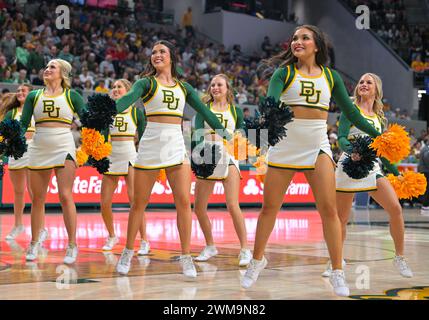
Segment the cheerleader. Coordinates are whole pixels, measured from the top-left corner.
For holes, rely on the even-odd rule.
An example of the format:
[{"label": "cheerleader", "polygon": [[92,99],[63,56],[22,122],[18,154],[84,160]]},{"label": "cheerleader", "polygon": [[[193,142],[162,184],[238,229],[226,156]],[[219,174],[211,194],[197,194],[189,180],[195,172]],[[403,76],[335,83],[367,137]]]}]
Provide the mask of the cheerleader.
[{"label": "cheerleader", "polygon": [[[26,230],[22,222],[22,218],[25,205],[25,201],[24,197],[28,179],[28,152],[25,152],[23,156],[17,160],[12,157],[8,158],[8,166],[10,178],[13,186],[14,198],[14,210],[15,224],[13,228],[6,237],[6,240],[13,240]],[[20,120],[24,103],[25,100],[28,94],[33,88],[30,84],[21,84],[18,88],[16,93],[9,94],[2,104],[0,119],[9,119]],[[34,119],[32,119],[31,123],[25,135],[27,144],[30,145],[35,131]],[[42,228],[39,234],[39,241],[42,242],[46,239],[48,234],[46,229]],[[28,188],[29,195],[32,196],[31,190]]]},{"label": "cheerleader", "polygon": [[[240,174],[238,161],[231,157],[223,147],[223,142],[207,124],[199,113],[195,119],[195,130],[205,130],[204,140],[209,143],[217,143],[223,150],[221,158],[212,175],[206,178],[198,177],[195,188],[195,211],[206,241],[206,246],[194,261],[206,261],[218,253],[213,240],[210,220],[207,214],[207,207],[210,194],[212,194],[214,185],[216,181],[222,181],[225,191],[227,208],[231,215],[236,232],[240,242],[241,248],[239,256],[239,266],[247,266],[251,259],[251,252],[247,247],[247,234],[243,216],[239,204],[239,200]],[[243,129],[244,123],[242,110],[234,105],[234,97],[232,89],[227,76],[223,74],[218,74],[213,78],[207,91],[207,95],[203,99],[209,109],[213,112],[228,131],[232,133],[236,130]]]},{"label": "cheerleader", "polygon": [[[342,232],[342,245],[344,246],[347,224],[349,220],[353,200],[355,192],[369,192],[369,195],[388,213],[390,220],[390,232],[394,242],[395,248],[395,255],[393,262],[395,266],[403,277],[412,277],[413,274],[404,257],[404,222],[401,206],[394,190],[388,179],[384,177],[378,161],[374,163],[374,168],[366,178],[360,179],[352,179],[344,172],[342,162],[346,158],[346,153],[350,153],[350,141],[356,136],[363,136],[367,134],[352,125],[344,115],[340,115],[338,142],[341,148],[344,152],[340,158],[336,172],[336,197],[338,214],[341,222]],[[380,132],[385,127],[387,121],[383,113],[382,92],[382,81],[378,76],[372,73],[366,73],[360,79],[354,91],[354,99],[356,108],[367,120],[375,128]],[[382,162],[389,171],[396,175],[400,175],[397,169],[386,160],[382,158]],[[330,261],[326,270],[321,276],[328,277],[330,276],[332,269]],[[359,154],[351,154],[353,160],[359,160]]]},{"label": "cheerleader", "polygon": [[355,125],[372,136],[376,136],[380,134],[363,118],[350,101],[342,79],[336,71],[325,66],[328,59],[326,42],[322,33],[316,26],[304,25],[296,28],[287,50],[269,60],[270,63],[281,61],[280,67],[276,70],[271,78],[267,95],[291,107],[294,113],[294,120],[286,125],[287,136],[274,146],[269,148],[267,156],[268,169],[265,177],[263,206],[258,219],[253,257],[243,278],[241,284],[244,288],[248,288],[255,283],[259,274],[267,265],[267,260],[264,256],[264,250],[275,223],[277,214],[283,202],[284,195],[296,171],[303,171],[313,191],[317,208],[321,216],[325,239],[333,266],[330,281],[336,295],[349,296],[349,290],[342,267],[341,226],[335,203],[335,165],[327,135],[327,123],[329,103],[332,96],[345,114]]},{"label": "cheerleader", "polygon": [[[184,107],[186,102],[204,117],[212,128],[224,131],[223,127],[215,116],[200,100],[195,90],[188,83],[179,81],[176,69],[177,65],[177,59],[174,45],[162,39],[153,45],[151,57],[142,78],[135,82],[130,92],[116,102],[118,112],[122,112],[140,98],[142,98],[147,119],[147,124],[138,149],[138,154],[134,166],[136,168],[134,184],[134,200],[130,211],[127,234],[127,242],[117,266],[117,271],[121,274],[128,274],[134,252],[134,241],[138,230],[141,225],[142,218],[160,169],[166,169],[166,175],[172,190],[177,211],[177,221],[182,251],[180,258],[184,276],[192,278],[196,278],[197,274],[190,252],[191,229],[192,215],[190,201],[191,171],[187,156],[181,127]],[[226,137],[231,138],[226,131]]]},{"label": "cheerleader", "polygon": [[[117,187],[120,176],[124,176],[126,182],[129,201],[133,203],[133,190],[134,170],[132,167],[137,154],[134,142],[136,132],[138,132],[138,140],[142,136],[144,127],[143,114],[142,110],[130,105],[126,110],[115,117],[114,122],[109,131],[105,133],[110,139],[112,146],[112,151],[110,156],[108,157],[111,163],[107,172],[103,174],[101,189],[101,211],[103,219],[109,234],[105,244],[102,249],[110,252],[119,240],[115,234],[113,223],[112,202],[114,191]],[[111,97],[116,101],[131,89],[131,84],[127,79],[121,79],[114,82],[111,93]],[[142,238],[140,248],[137,254],[142,255],[148,254],[149,250],[149,244],[146,238],[146,232],[145,221],[144,216],[139,230]]]},{"label": "cheerleader", "polygon": [[54,59],[49,61],[44,71],[43,76],[45,88],[31,91],[26,98],[21,119],[21,124],[24,130],[28,128],[31,118],[34,117],[36,127],[36,131],[28,150],[28,162],[30,188],[33,194],[31,213],[31,219],[32,239],[27,251],[26,258],[30,262],[37,258],[39,246],[37,235],[43,224],[45,200],[52,170],[54,170],[57,180],[60,200],[69,241],[63,263],[69,264],[74,263],[77,257],[78,251],[76,243],[76,209],[72,195],[72,191],[77,163],[75,145],[71,129],[71,123],[75,114],[81,114],[84,107],[84,102],[81,96],[75,91],[70,89],[70,74],[72,67],[68,62],[61,59]]}]

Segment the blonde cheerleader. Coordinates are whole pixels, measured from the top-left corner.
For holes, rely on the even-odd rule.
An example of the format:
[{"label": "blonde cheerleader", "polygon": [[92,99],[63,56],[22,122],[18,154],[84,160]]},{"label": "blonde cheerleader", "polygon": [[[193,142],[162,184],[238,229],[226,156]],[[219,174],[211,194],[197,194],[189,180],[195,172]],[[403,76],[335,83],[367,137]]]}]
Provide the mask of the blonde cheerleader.
[{"label": "blonde cheerleader", "polygon": [[68,243],[64,263],[69,264],[74,263],[78,254],[78,248],[76,244],[76,208],[73,200],[72,191],[77,163],[75,145],[71,129],[71,125],[74,115],[80,115],[84,107],[84,102],[81,96],[75,91],[70,89],[70,78],[71,66],[68,62],[61,59],[54,59],[49,61],[44,71],[43,76],[45,88],[31,91],[26,98],[21,119],[21,125],[26,131],[30,123],[31,118],[34,117],[36,132],[33,137],[33,141],[28,148],[30,188],[33,194],[31,214],[32,239],[27,251],[26,258],[29,262],[37,259],[39,244],[38,234],[43,225],[45,200],[52,170],[54,170],[58,182],[59,196],[68,236]]},{"label": "blonde cheerleader", "polygon": [[[219,145],[222,151],[220,160],[214,170],[213,174],[205,178],[197,176],[197,180],[195,188],[195,212],[197,216],[206,241],[206,246],[194,261],[206,261],[218,253],[214,243],[211,228],[211,224],[207,212],[208,199],[213,190],[214,185],[216,181],[222,181],[224,187],[226,199],[226,203],[228,210],[231,215],[236,232],[239,239],[241,248],[239,256],[239,266],[245,266],[251,261],[251,253],[247,246],[247,234],[243,216],[239,204],[240,173],[238,161],[228,154],[223,145],[223,139],[215,134],[215,131],[210,128],[201,115],[198,114],[195,119],[195,130],[199,131],[203,130],[205,134],[204,139],[206,143],[214,143]],[[234,104],[233,90],[226,75],[222,74],[218,74],[212,79],[206,95],[203,99],[207,106],[218,118],[227,130],[231,133],[244,128],[243,114],[242,110]]]},{"label": "blonde cheerleader", "polygon": [[[395,245],[395,255],[393,262],[395,266],[403,277],[412,277],[413,274],[404,257],[404,221],[402,213],[402,208],[395,192],[392,186],[388,180],[383,174],[378,161],[374,163],[374,169],[370,172],[368,176],[362,179],[352,179],[344,172],[342,162],[350,151],[350,141],[358,136],[365,136],[366,134],[354,126],[350,122],[344,115],[341,115],[339,124],[338,141],[341,148],[344,152],[340,158],[336,172],[336,194],[338,214],[341,222],[342,232],[342,245],[344,246],[346,235],[347,224],[349,220],[353,199],[356,192],[369,192],[369,194],[376,202],[380,204],[389,215],[390,219],[390,232]],[[366,120],[380,132],[386,125],[386,120],[384,116],[382,100],[383,96],[381,79],[376,75],[372,73],[366,73],[360,79],[354,91],[354,99],[356,108]],[[384,159],[381,159],[386,168],[395,175],[399,174],[396,168]],[[326,270],[321,276],[327,277],[331,274],[332,268],[330,261]],[[360,157],[356,154],[351,154],[352,157]]]}]

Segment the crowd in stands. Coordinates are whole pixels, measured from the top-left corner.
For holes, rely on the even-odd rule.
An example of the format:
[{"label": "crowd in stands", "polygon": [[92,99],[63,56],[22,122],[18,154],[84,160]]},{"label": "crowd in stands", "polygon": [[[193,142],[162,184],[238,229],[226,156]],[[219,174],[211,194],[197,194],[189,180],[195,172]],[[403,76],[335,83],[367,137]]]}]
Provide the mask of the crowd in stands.
[{"label": "crowd in stands", "polygon": [[69,61],[73,67],[72,88],[99,92],[107,92],[115,79],[124,78],[133,81],[138,78],[150,56],[152,45],[159,39],[167,39],[174,43],[179,51],[179,64],[183,76],[187,81],[201,92],[205,91],[212,76],[219,73],[226,73],[231,80],[236,91],[238,104],[257,104],[260,96],[265,95],[268,83],[267,77],[263,77],[257,66],[261,60],[285,49],[286,43],[271,43],[268,35],[263,41],[260,52],[248,54],[243,53],[239,45],[235,45],[229,51],[224,45],[211,42],[203,37],[199,38],[194,34],[193,29],[177,27],[149,28],[146,22],[151,21],[144,9],[146,1],[136,1],[136,9],[134,14],[86,7],[72,7],[70,30],[60,30],[55,27],[55,2],[30,1],[23,7],[10,5],[0,11],[1,38],[0,43],[0,82],[42,84],[42,69],[51,58],[59,58]]},{"label": "crowd in stands", "polygon": [[410,65],[415,72],[422,73],[429,73],[429,25],[410,25],[407,21],[406,12],[404,4],[404,0],[344,0],[353,10],[359,5],[367,5],[370,10],[370,26],[373,31],[394,50],[395,50],[402,59]]},{"label": "crowd in stands", "polygon": [[[269,57],[287,48],[287,40],[281,43],[271,43],[270,37],[266,36],[260,46],[260,52],[243,53],[239,45],[235,45],[229,51],[224,45],[211,42],[204,37],[198,38],[192,28],[171,27],[151,28],[146,25],[154,18],[148,16],[147,11],[154,12],[153,1],[143,0],[135,1],[135,13],[74,6],[70,11],[71,16],[70,29],[59,30],[55,26],[55,9],[58,3],[50,2],[28,1],[24,8],[13,4],[6,5],[0,0],[0,82],[22,84],[43,85],[43,68],[51,58],[60,58],[68,61],[73,65],[72,85],[74,89],[107,93],[115,79],[123,78],[133,81],[138,78],[150,56],[153,44],[159,39],[166,39],[176,44],[179,51],[179,67],[184,78],[201,92],[205,91],[213,75],[220,73],[228,74],[236,91],[236,97],[239,104],[258,104],[260,97],[266,94],[268,80],[258,67],[261,60]],[[399,27],[399,31],[407,28],[405,22],[402,1],[383,1],[366,1],[372,9],[395,14],[393,19],[387,19],[391,24],[385,24],[385,19],[371,20],[377,27],[390,29]],[[408,115],[398,109],[393,110],[386,101],[385,112],[388,117],[393,118],[409,119]],[[331,67],[336,59],[331,45],[330,53]],[[346,81],[349,92],[352,92],[354,84]],[[340,111],[333,102],[329,111]],[[421,45],[421,41],[413,37],[413,43]],[[398,41],[397,36],[386,40]],[[347,1],[352,5],[357,1]]]},{"label": "crowd in stands", "polygon": [[[31,0],[23,7],[0,0],[0,82],[22,84],[43,85],[43,70],[48,61],[54,58],[60,58],[70,62],[73,66],[72,85],[73,89],[108,93],[115,79],[125,78],[132,82],[138,79],[146,63],[150,58],[152,45],[159,39],[165,39],[174,43],[178,49],[179,66],[182,76],[201,93],[205,91],[211,79],[215,74],[224,73],[228,75],[236,91],[236,99],[239,104],[257,105],[260,97],[266,95],[268,80],[259,67],[259,62],[287,48],[287,40],[281,43],[272,43],[267,35],[261,44],[259,52],[244,53],[238,44],[230,49],[221,44],[211,42],[196,34],[190,24],[176,27],[170,26],[154,28],[148,26],[147,22],[157,22],[156,7],[153,1],[143,0],[135,0],[135,13],[75,6],[70,10],[71,16],[70,29],[60,30],[55,27],[55,7],[59,4],[54,1],[42,2]],[[407,25],[402,1],[370,0],[345,0],[353,9],[359,4],[367,4],[371,11],[371,28],[418,72],[429,71],[428,27],[412,27]],[[429,130],[419,133],[411,132],[411,154],[402,162],[418,163],[420,150],[429,143]],[[337,141],[338,126],[334,125],[329,128],[328,135],[336,161],[341,153]],[[409,115],[397,108],[393,108],[385,101],[385,112],[387,118],[410,119]],[[244,107],[245,121],[252,121],[255,114],[251,114],[248,108]],[[330,65],[335,68],[335,58],[332,46],[330,46]],[[78,120],[74,124],[76,144],[79,144]],[[351,93],[355,84],[346,80],[347,90]],[[330,111],[339,112],[338,108],[332,101]]]}]

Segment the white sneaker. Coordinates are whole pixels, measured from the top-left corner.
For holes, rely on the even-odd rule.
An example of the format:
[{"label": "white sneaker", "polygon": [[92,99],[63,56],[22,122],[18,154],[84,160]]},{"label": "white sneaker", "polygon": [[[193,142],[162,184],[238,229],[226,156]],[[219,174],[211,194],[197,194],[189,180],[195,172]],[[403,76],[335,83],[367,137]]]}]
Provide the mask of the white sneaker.
[{"label": "white sneaker", "polygon": [[111,265],[116,265],[117,261],[117,259],[115,255],[111,252],[103,252],[103,256],[104,254],[106,264]]},{"label": "white sneaker", "polygon": [[137,259],[139,263],[139,265],[143,266],[145,268],[149,266],[151,261],[149,257],[147,256],[143,256],[139,255],[141,256],[137,256]]},{"label": "white sneaker", "polygon": [[429,207],[426,207],[422,206],[421,209],[420,214],[425,216],[429,216]]},{"label": "white sneaker", "polygon": [[71,264],[75,262],[78,254],[78,248],[76,244],[69,244],[66,251],[66,255],[63,261],[66,264]]},{"label": "white sneaker", "polygon": [[38,241],[40,243],[42,243],[48,239],[49,234],[47,229],[45,228],[41,230],[40,229]]},{"label": "white sneaker", "polygon": [[262,260],[251,259],[244,276],[243,277],[241,282],[241,286],[246,289],[250,287],[255,283],[258,278],[260,272],[266,267],[267,263],[267,260],[264,256]]},{"label": "white sneaker", "polygon": [[193,259],[191,255],[183,255],[181,256],[180,257],[180,262],[182,266],[183,274],[186,276],[184,277],[192,278],[196,278],[197,276],[197,272],[195,266],[193,262]]},{"label": "white sneaker", "polygon": [[9,246],[11,250],[12,253],[21,255],[23,251],[23,248],[15,241],[17,240],[6,240],[6,242]]},{"label": "white sneaker", "polygon": [[333,287],[334,291],[335,294],[339,296],[345,297],[350,295],[349,289],[345,279],[345,275],[343,270],[332,270],[329,278],[330,282]]},{"label": "white sneaker", "polygon": [[44,244],[39,243],[38,254],[38,258],[41,259],[45,259],[47,257],[49,250],[42,245]]},{"label": "white sneaker", "polygon": [[395,256],[393,262],[394,266],[398,269],[400,274],[404,277],[409,278],[413,277],[413,274],[404,257],[402,256]]},{"label": "white sneaker", "polygon": [[10,232],[6,237],[5,239],[8,240],[13,240],[18,236],[25,231],[25,227],[23,225],[16,226],[14,226],[12,230]]},{"label": "white sneaker", "polygon": [[137,253],[139,255],[147,255],[149,253],[150,249],[150,245],[148,241],[142,240],[141,241],[140,248]]},{"label": "white sneaker", "polygon": [[[330,277],[331,271],[332,273],[332,265],[330,259],[327,264],[326,269],[322,274],[322,277]],[[342,264],[342,268],[344,269],[346,265],[346,262],[343,258]]]},{"label": "white sneaker", "polygon": [[116,270],[119,274],[124,275],[128,274],[129,271],[131,266],[131,261],[134,254],[134,250],[130,250],[126,248],[124,248],[118,263],[116,267]]},{"label": "white sneaker", "polygon": [[251,249],[242,249],[240,250],[239,259],[239,266],[242,267],[247,266],[250,262],[252,258],[252,254],[250,250]]},{"label": "white sneaker", "polygon": [[102,248],[102,250],[107,251],[111,251],[115,245],[119,242],[119,239],[115,236],[113,237],[108,237],[105,244]]},{"label": "white sneaker", "polygon": [[198,257],[195,258],[195,261],[199,262],[203,262],[206,261],[212,257],[216,256],[218,253],[218,252],[215,246],[206,246],[201,252]]},{"label": "white sneaker", "polygon": [[37,259],[39,246],[40,245],[38,242],[32,243],[34,242],[31,242],[27,250],[26,256],[26,260],[29,261],[33,261]]}]

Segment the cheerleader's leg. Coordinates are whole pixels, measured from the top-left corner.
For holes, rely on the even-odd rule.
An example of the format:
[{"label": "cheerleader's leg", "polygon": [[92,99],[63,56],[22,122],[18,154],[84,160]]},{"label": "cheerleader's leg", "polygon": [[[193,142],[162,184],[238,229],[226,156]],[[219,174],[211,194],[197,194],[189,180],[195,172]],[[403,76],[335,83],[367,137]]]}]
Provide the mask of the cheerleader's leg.
[{"label": "cheerleader's leg", "polygon": [[209,196],[213,193],[213,189],[216,182],[217,181],[211,180],[197,179],[195,187],[195,206],[194,210],[197,217],[205,238],[207,246],[213,246],[214,242],[212,234],[212,228],[210,220],[207,213],[208,202]]},{"label": "cheerleader's leg", "polygon": [[13,170],[9,170],[10,179],[13,186],[14,196],[14,207],[15,227],[22,226],[23,222],[22,223],[22,218],[25,205],[25,201],[24,197],[25,193],[27,173],[28,169],[24,168],[23,169]]},{"label": "cheerleader's leg", "polygon": [[103,175],[102,179],[101,192],[101,211],[102,217],[110,238],[115,237],[115,234],[113,222],[112,199],[114,192],[117,187],[119,179],[119,176],[107,175]]},{"label": "cheerleader's leg", "polygon": [[337,211],[341,223],[342,233],[342,244],[344,247],[344,243],[346,238],[347,226],[350,216],[353,200],[355,193],[350,193],[338,192],[337,190],[336,195]]},{"label": "cheerleader's leg", "polygon": [[246,249],[248,245],[247,242],[247,234],[243,215],[242,214],[239,203],[240,176],[237,169],[234,165],[230,165],[229,168],[228,176],[223,183],[225,191],[226,201],[227,207],[230,214],[232,218],[235,230],[239,239],[240,243],[242,249]]},{"label": "cheerleader's leg", "polygon": [[259,215],[256,232],[253,256],[254,259],[259,260],[263,258],[266,245],[275,223],[277,214],[281,207],[282,206],[285,193],[295,173],[293,170],[283,169],[268,167],[265,178],[264,185],[264,192],[263,205]]},{"label": "cheerleader's leg", "polygon": [[390,232],[393,239],[395,245],[396,255],[402,256],[404,253],[404,221],[402,213],[402,208],[400,204],[396,194],[391,184],[386,178],[382,177],[377,179],[377,191],[370,192],[370,196],[379,204],[382,206],[385,211],[389,214],[390,220]]},{"label": "cheerleader's leg", "polygon": [[[131,166],[129,166],[128,171],[128,175],[124,176],[125,181],[127,186],[127,191],[130,204],[131,207],[134,199],[134,181],[135,169]],[[146,223],[145,214],[143,214],[142,218],[142,222],[140,226],[139,230],[141,237],[142,240],[147,240],[146,229]]]},{"label": "cheerleader's leg", "polygon": [[135,239],[140,228],[142,224],[142,221],[145,210],[149,202],[153,186],[155,183],[159,173],[159,170],[135,170],[134,181],[134,193],[133,200],[129,215],[127,233],[127,237],[126,248],[129,250],[134,250],[134,245]]},{"label": "cheerleader's leg", "polygon": [[63,168],[58,168],[54,169],[58,181],[59,197],[62,208],[64,218],[64,222],[67,230],[69,241],[69,245],[76,245],[76,239],[77,214],[72,192],[75,177],[76,165],[73,160],[66,160]]},{"label": "cheerleader's leg", "polygon": [[167,178],[170,184],[173,193],[177,214],[177,227],[178,227],[182,251],[182,255],[189,255],[190,253],[191,230],[192,226],[192,215],[190,199],[191,175],[191,169],[189,164],[184,164],[166,169]]},{"label": "cheerleader's leg", "polygon": [[42,228],[44,224],[44,212],[46,196],[49,183],[51,175],[52,169],[47,169],[45,170],[30,170],[29,175],[29,185],[31,190],[33,194],[31,210],[31,217],[32,243],[38,242],[39,233]]},{"label": "cheerleader's leg", "polygon": [[342,248],[341,223],[337,213],[336,200],[336,187],[334,167],[331,158],[325,154],[320,154],[317,159],[315,169],[304,173],[310,185],[314,195],[317,209],[321,217],[323,226],[324,236],[328,249],[332,264],[332,270],[342,270]]}]

